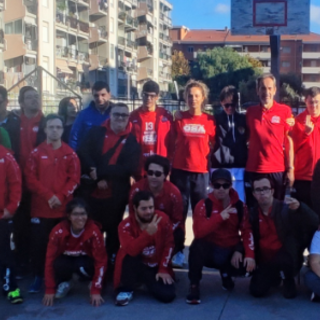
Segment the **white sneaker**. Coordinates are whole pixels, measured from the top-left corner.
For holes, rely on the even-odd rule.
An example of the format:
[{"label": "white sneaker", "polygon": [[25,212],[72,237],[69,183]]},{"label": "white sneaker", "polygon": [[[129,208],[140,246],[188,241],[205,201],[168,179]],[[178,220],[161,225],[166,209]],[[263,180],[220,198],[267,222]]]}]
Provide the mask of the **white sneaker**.
[{"label": "white sneaker", "polygon": [[71,281],[67,282],[63,282],[59,284],[55,295],[55,298],[60,299],[65,297],[72,288],[73,286],[73,282]]},{"label": "white sneaker", "polygon": [[115,304],[118,306],[123,306],[128,305],[128,303],[132,300],[133,294],[133,292],[121,292],[117,295]]},{"label": "white sneaker", "polygon": [[172,264],[174,268],[183,268],[185,263],[185,254],[184,256],[183,252],[178,252],[173,256],[172,260]]}]

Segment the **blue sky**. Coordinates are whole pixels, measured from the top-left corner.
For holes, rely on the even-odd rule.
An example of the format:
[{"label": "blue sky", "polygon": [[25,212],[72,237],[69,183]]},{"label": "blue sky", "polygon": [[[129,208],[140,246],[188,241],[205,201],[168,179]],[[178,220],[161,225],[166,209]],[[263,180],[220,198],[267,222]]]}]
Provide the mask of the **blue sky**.
[{"label": "blue sky", "polygon": [[[226,26],[230,27],[230,0],[168,0],[174,6],[172,14],[173,25],[183,25],[191,29],[222,29]],[[310,28],[312,32],[320,33],[320,0],[311,0],[311,17]]]}]

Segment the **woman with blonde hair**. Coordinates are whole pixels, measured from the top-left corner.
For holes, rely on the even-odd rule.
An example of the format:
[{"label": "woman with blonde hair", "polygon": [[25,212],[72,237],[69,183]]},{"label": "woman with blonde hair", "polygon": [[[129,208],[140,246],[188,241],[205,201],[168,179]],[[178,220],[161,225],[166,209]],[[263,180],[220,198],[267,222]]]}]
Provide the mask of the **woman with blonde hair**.
[{"label": "woman with blonde hair", "polygon": [[[208,99],[209,89],[203,82],[190,80],[185,87],[184,96],[186,102],[189,108],[187,111],[180,112],[179,117],[175,121],[175,130],[176,134],[175,149],[171,175],[171,182],[175,184],[182,194],[184,207],[184,219],[186,219],[190,197],[192,210],[200,200],[207,197],[207,188],[209,179],[208,162],[210,155],[210,151],[214,144],[215,132],[215,122],[213,116],[203,112],[204,107]],[[173,264],[180,267],[183,263],[184,257],[181,253],[174,257]]]}]

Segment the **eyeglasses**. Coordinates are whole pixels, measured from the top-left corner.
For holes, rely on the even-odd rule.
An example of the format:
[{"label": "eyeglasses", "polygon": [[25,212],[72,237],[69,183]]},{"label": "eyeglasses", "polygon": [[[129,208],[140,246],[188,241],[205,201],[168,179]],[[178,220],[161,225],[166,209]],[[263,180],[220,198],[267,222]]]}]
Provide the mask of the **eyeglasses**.
[{"label": "eyeglasses", "polygon": [[163,172],[155,170],[156,171],[152,170],[148,170],[147,173],[148,176],[152,176],[159,177],[163,174]]},{"label": "eyeglasses", "polygon": [[263,188],[258,188],[254,189],[254,192],[257,193],[261,194],[262,193],[266,193],[270,191],[272,189],[269,187],[261,187]]},{"label": "eyeglasses", "polygon": [[142,93],[144,94],[142,94],[143,98],[149,99],[147,98],[154,99],[158,97],[158,95],[154,94]]},{"label": "eyeglasses", "polygon": [[227,109],[231,107],[235,107],[235,104],[232,104],[228,103],[223,106]]},{"label": "eyeglasses", "polygon": [[120,117],[125,119],[125,118],[129,117],[129,114],[125,113],[118,113],[114,112],[116,113],[112,113],[112,117],[113,116],[116,118],[120,118]]},{"label": "eyeglasses", "polygon": [[225,190],[230,188],[231,184],[229,183],[222,183],[224,184],[217,183],[213,183],[214,190],[215,189],[220,189],[222,186],[224,190],[225,188]]}]

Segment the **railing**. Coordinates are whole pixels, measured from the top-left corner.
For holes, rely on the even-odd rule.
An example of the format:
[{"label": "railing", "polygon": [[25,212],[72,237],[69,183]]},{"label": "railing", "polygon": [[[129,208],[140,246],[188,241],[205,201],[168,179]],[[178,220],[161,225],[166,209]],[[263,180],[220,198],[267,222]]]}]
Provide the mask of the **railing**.
[{"label": "railing", "polygon": [[24,42],[26,45],[27,50],[36,51],[37,51],[38,47],[37,49],[37,40],[28,38],[26,38],[25,37]]},{"label": "railing", "polygon": [[160,33],[159,35],[160,39],[162,39],[163,40],[171,43],[172,42],[171,38],[167,35],[163,34],[165,33]]},{"label": "railing", "polygon": [[98,32],[100,37],[106,39],[108,38],[108,32],[106,31],[106,27],[104,26],[99,26],[98,28]]},{"label": "railing", "polygon": [[74,29],[77,29],[78,24],[78,20],[75,17],[69,16],[66,17],[66,22],[69,23],[69,26]]},{"label": "railing", "polygon": [[171,58],[169,54],[168,56],[168,54],[163,52],[159,52],[159,58],[166,60],[169,60]]},{"label": "railing", "polygon": [[66,22],[66,16],[62,13],[57,11],[56,14],[56,21],[57,23],[61,23],[65,24]]},{"label": "railing", "polygon": [[127,40],[123,37],[119,36],[118,39],[118,44],[125,46],[125,41]]},{"label": "railing", "polygon": [[78,51],[78,58],[81,62],[86,61],[84,62],[89,62],[89,53],[85,52]]},{"label": "railing", "polygon": [[129,40],[131,39],[126,39],[126,46],[130,47],[131,48],[135,48],[136,46],[136,45],[135,41]]},{"label": "railing", "polygon": [[[2,29],[0,29],[0,43],[3,44],[4,44],[4,39],[5,41],[4,36],[4,30]],[[0,1],[1,3],[1,0]]]},{"label": "railing", "polygon": [[167,16],[163,13],[160,13],[160,19],[164,21],[165,23],[171,27],[172,27],[172,22],[171,18]]},{"label": "railing", "polygon": [[79,30],[85,33],[89,33],[89,23],[80,21],[78,19]]},{"label": "railing", "polygon": [[127,14],[125,13],[127,12],[121,11],[118,13],[118,18],[123,21],[125,20]]},{"label": "railing", "polygon": [[131,26],[137,28],[138,26],[138,20],[134,18],[131,16],[127,16],[125,21],[126,25]]},{"label": "railing", "polygon": [[69,56],[69,49],[68,47],[64,47],[62,46],[56,45],[56,56],[59,57],[68,58]]}]

